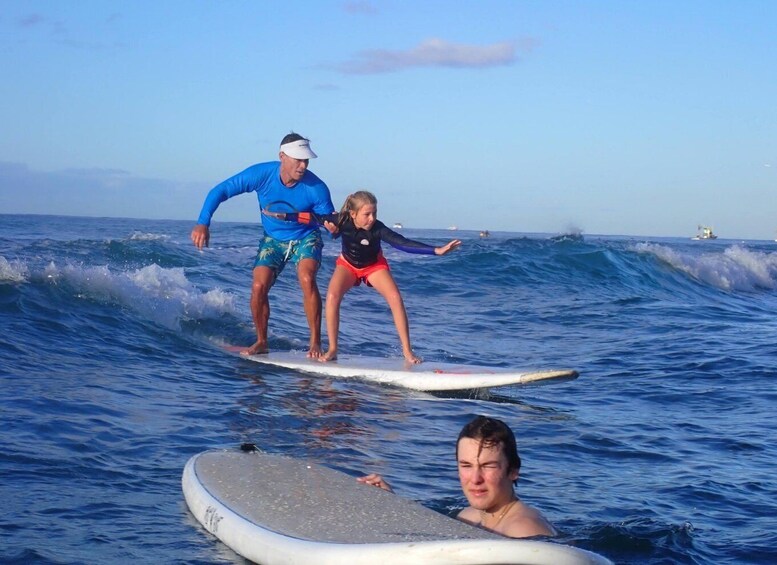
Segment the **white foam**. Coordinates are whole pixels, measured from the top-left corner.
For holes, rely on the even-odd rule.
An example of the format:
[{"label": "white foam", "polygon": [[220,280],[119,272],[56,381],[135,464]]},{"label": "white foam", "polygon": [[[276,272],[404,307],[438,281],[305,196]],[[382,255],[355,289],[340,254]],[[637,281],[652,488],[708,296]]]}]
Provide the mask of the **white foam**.
[{"label": "white foam", "polygon": [[129,240],[138,241],[168,241],[171,239],[169,235],[158,234],[136,231],[129,235]]},{"label": "white foam", "polygon": [[0,281],[17,282],[23,282],[27,279],[28,273],[28,268],[24,263],[17,261],[10,262],[4,257],[0,255]]},{"label": "white foam", "polygon": [[163,268],[155,264],[135,270],[124,272],[113,272],[106,266],[85,267],[76,265],[69,265],[59,268],[52,262],[45,270],[45,277],[55,284],[66,283],[74,287],[78,297],[120,303],[123,307],[136,311],[157,322],[174,327],[182,320],[209,318],[217,318],[226,313],[235,314],[235,296],[218,288],[202,292],[187,280],[183,268]]},{"label": "white foam", "polygon": [[725,290],[751,291],[758,289],[777,289],[777,253],[768,253],[753,251],[739,245],[734,245],[725,249],[723,253],[706,252],[700,255],[679,252],[659,244],[641,243],[635,246],[637,251],[654,255],[679,270],[700,281]]}]

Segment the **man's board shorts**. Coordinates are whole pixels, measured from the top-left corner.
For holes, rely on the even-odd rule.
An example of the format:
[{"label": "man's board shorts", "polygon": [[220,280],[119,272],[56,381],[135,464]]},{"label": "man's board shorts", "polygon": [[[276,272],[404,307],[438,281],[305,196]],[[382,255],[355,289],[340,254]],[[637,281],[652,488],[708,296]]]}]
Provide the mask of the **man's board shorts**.
[{"label": "man's board shorts", "polygon": [[352,273],[357,280],[354,286],[358,286],[362,281],[369,286],[372,286],[367,279],[372,273],[382,270],[390,270],[388,263],[381,252],[379,252],[377,260],[375,263],[362,268],[358,268],[354,266],[345,259],[343,255],[339,256],[336,261],[336,265],[342,266]]},{"label": "man's board shorts", "polygon": [[253,267],[267,267],[272,270],[276,279],[289,261],[297,265],[301,259],[313,259],[320,265],[322,257],[323,242],[320,232],[316,229],[300,240],[281,241],[266,235],[260,243],[255,262]]}]

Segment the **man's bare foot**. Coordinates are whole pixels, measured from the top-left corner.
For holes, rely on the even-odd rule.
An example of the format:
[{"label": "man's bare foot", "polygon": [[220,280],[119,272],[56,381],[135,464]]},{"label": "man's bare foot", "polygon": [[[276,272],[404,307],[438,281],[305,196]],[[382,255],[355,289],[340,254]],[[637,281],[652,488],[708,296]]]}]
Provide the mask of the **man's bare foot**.
[{"label": "man's bare foot", "polygon": [[265,354],[269,353],[269,349],[267,343],[261,342],[256,342],[251,346],[240,351],[240,355],[250,355]]},{"label": "man's bare foot", "polygon": [[411,351],[410,352],[406,352],[404,355],[406,362],[410,364],[420,364],[423,362],[422,358],[421,358],[417,356]]},{"label": "man's bare foot", "polygon": [[307,357],[313,359],[319,359],[321,356],[321,350],[320,345],[316,344],[317,345],[311,345],[307,354]]},{"label": "man's bare foot", "polygon": [[331,349],[317,359],[321,362],[324,362],[333,361],[337,359],[337,351],[335,350],[331,350]]}]

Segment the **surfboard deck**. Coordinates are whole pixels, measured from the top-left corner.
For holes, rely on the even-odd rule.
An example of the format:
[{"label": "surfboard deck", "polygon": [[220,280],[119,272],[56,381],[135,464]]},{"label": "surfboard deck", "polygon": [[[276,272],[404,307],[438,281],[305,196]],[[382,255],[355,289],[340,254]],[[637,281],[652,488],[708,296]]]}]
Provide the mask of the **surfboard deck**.
[{"label": "surfboard deck", "polygon": [[189,509],[203,527],[240,555],[262,565],[376,565],[446,564],[609,565],[609,560],[588,551],[550,542],[509,539],[469,525],[431,510],[415,502],[377,488],[359,483],[349,475],[318,464],[280,455],[232,450],[212,450],[195,455],[187,463],[182,474],[182,488]]},{"label": "surfboard deck", "polygon": [[[514,385],[537,385],[570,381],[578,377],[578,372],[571,369],[520,370],[430,361],[415,365],[408,363],[402,358],[383,358],[343,354],[339,354],[337,360],[324,363],[307,357],[304,351],[274,351],[267,354],[255,355],[240,355],[245,359],[259,363],[314,374],[342,378],[356,378],[421,391],[455,391],[481,389]],[[238,353],[241,348],[228,347],[229,352]]]}]

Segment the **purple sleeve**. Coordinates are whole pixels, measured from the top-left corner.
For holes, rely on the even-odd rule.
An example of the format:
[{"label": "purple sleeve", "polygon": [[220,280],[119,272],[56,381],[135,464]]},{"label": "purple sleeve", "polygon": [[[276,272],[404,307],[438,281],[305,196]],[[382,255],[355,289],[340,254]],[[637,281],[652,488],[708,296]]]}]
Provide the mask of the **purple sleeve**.
[{"label": "purple sleeve", "polygon": [[424,243],[409,239],[394,231],[384,225],[381,225],[379,233],[381,240],[387,243],[398,250],[409,253],[418,254],[435,255],[435,247]]}]

